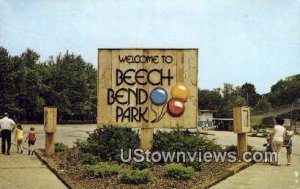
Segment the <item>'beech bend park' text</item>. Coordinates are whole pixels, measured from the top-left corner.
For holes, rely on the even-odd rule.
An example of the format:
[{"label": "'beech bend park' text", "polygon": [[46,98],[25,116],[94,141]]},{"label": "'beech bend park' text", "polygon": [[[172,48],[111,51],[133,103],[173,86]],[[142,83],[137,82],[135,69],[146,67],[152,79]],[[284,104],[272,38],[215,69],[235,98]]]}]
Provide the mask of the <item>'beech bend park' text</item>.
[{"label": "'beech bend park' text", "polygon": [[[107,89],[107,105],[111,106],[116,103],[115,110],[115,120],[117,122],[150,122],[147,117],[150,103],[149,98],[149,93],[152,91],[147,91],[145,88],[146,85],[160,87],[166,86],[170,86],[174,76],[171,69],[169,69],[174,60],[173,56],[167,55],[128,55],[120,56],[119,54],[118,62],[114,62],[116,69],[112,71],[112,75],[115,79],[115,83],[112,83],[112,87]],[[126,66],[131,64],[149,64],[145,70],[145,68],[137,69],[129,68],[125,70]],[[171,65],[169,66],[163,66],[166,65]]]}]

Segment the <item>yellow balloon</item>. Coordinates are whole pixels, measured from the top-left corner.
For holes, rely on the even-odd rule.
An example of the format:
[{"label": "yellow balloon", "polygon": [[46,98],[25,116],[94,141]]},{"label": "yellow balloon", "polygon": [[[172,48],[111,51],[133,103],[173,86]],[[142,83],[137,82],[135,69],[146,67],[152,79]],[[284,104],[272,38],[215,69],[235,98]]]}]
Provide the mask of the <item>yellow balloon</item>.
[{"label": "yellow balloon", "polygon": [[172,88],[171,93],[172,97],[178,99],[185,101],[187,101],[187,99],[189,95],[189,91],[187,87],[183,84],[177,84]]}]

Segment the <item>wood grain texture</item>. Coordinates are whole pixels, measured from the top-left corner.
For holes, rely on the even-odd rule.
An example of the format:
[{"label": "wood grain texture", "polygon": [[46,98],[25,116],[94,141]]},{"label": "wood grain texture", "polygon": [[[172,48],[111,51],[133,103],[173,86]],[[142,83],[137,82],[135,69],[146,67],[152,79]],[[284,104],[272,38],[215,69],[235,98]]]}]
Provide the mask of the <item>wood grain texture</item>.
[{"label": "wood grain texture", "polygon": [[[97,122],[99,127],[107,124],[116,126],[136,128],[196,128],[197,124],[198,96],[197,78],[198,68],[198,49],[98,49],[98,99]],[[171,92],[172,87],[180,82],[189,88],[189,99],[184,103],[185,107],[185,111],[183,115],[179,117],[172,117],[166,112],[167,108],[163,105],[159,106],[151,103],[150,99],[143,105],[136,104],[136,102],[132,100],[127,104],[121,105],[117,103],[110,105],[107,104],[107,91],[109,87],[116,91],[119,88],[133,89],[142,88],[148,92],[148,98],[150,95],[151,91],[157,87],[162,87],[168,92],[168,100],[172,99]],[[123,83],[119,86],[116,86],[116,78],[115,74],[117,68],[123,71],[130,69],[136,70],[145,69],[149,71],[153,69],[162,69],[165,76],[169,69],[173,78],[169,84],[165,79],[162,85],[150,85],[152,84],[143,85],[135,84],[134,86]],[[116,106],[122,107],[124,109],[131,107],[137,107],[148,108],[145,118],[150,121],[148,122],[144,121],[138,122],[135,121],[131,122],[126,119],[121,122],[116,120]],[[128,55],[138,55],[159,56],[159,64],[151,63],[120,63],[119,59],[119,55],[123,56]],[[173,57],[173,62],[169,64],[163,63],[161,57],[164,56],[169,56]],[[159,80],[160,76],[159,72],[154,72],[151,76],[155,82]],[[153,123],[151,121],[158,117],[158,115],[164,115],[160,121]],[[130,78],[130,82],[134,80],[134,78]],[[143,77],[147,77],[146,72]]]},{"label": "wood grain texture", "polygon": [[112,75],[111,70],[112,72],[112,50],[100,50],[102,51],[98,51],[98,78],[97,87],[98,85],[97,93],[97,97],[98,101],[97,106],[97,123],[98,127],[101,127],[105,125],[109,125],[112,124],[112,114],[112,107],[109,105],[107,105],[107,89],[111,87],[112,85]]},{"label": "wood grain texture", "polygon": [[[233,116],[234,122],[233,120],[234,128],[234,132],[237,133],[243,133],[250,132],[251,128],[250,123],[250,108],[246,107],[234,107],[233,110]],[[248,115],[245,117],[242,115],[244,114]]]}]

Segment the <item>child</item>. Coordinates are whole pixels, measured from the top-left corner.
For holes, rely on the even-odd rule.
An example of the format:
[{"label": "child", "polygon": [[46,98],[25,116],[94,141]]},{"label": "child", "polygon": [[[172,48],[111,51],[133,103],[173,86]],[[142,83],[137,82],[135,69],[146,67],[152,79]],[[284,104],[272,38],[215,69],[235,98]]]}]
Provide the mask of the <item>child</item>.
[{"label": "child", "polygon": [[290,131],[288,131],[286,135],[286,137],[284,141],[284,147],[286,147],[287,153],[287,165],[291,165],[291,161],[292,147],[292,134],[294,134]]},{"label": "child", "polygon": [[[266,152],[268,153],[272,153],[273,152],[271,142],[271,138],[269,135],[266,139],[267,143],[263,145],[266,147]],[[265,162],[270,162],[270,155],[266,154],[267,158],[266,156]]]},{"label": "child", "polygon": [[28,150],[28,155],[34,155],[34,146],[36,139],[35,129],[34,127],[30,127],[30,131],[29,131],[25,141],[25,143],[28,139],[28,146],[29,152]]},{"label": "child", "polygon": [[21,125],[22,124],[17,124],[17,128],[15,134],[15,138],[17,142],[17,153],[21,153],[22,155],[23,151],[22,145],[23,141],[23,137],[24,137],[23,133],[23,129]]}]

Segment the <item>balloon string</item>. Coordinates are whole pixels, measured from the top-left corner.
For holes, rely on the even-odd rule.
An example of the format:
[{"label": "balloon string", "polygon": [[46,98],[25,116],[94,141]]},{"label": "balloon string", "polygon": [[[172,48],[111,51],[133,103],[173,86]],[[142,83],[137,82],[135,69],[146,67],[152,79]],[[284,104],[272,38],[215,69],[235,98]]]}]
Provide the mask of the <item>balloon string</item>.
[{"label": "balloon string", "polygon": [[157,122],[161,120],[164,116],[166,112],[165,110],[164,112],[164,110],[166,106],[169,102],[171,99],[165,104],[164,105],[162,109],[161,113],[157,118],[157,114],[155,111],[156,115],[156,118],[152,121],[150,122],[154,123],[152,122]]},{"label": "balloon string", "polygon": [[152,121],[153,122],[157,122],[161,120],[164,116],[166,112],[167,111],[164,111],[161,117],[157,119]]},{"label": "balloon string", "polygon": [[151,102],[151,108],[152,110],[155,114],[155,119],[157,119],[158,115],[158,113],[154,110],[153,105]]}]

